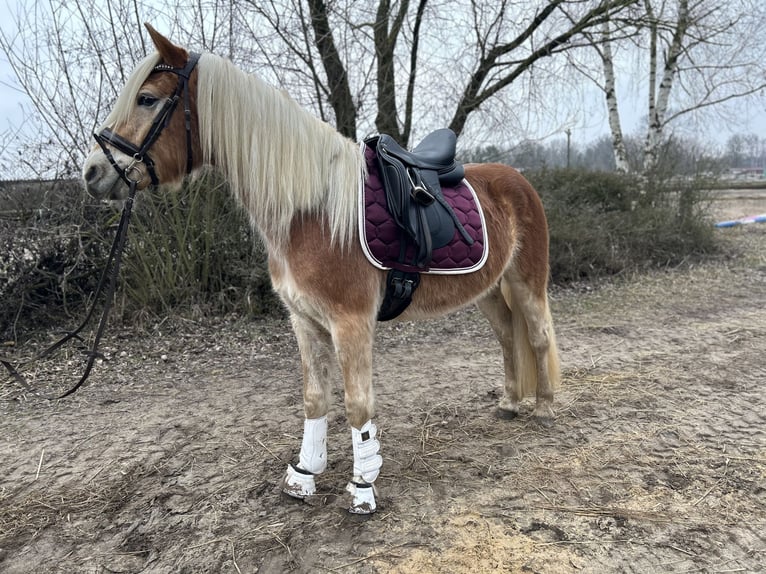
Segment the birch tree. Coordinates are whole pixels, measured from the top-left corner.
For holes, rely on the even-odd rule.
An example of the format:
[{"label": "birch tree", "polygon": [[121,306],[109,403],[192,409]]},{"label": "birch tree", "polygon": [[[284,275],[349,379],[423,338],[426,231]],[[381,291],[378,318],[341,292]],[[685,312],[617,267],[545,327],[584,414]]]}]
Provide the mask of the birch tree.
[{"label": "birch tree", "polygon": [[[646,105],[646,129],[640,165],[643,173],[651,173],[658,168],[662,146],[670,126],[680,118],[703,114],[713,109],[726,113],[726,105],[755,96],[766,88],[766,52],[760,39],[760,32],[766,24],[766,7],[759,2],[744,0],[728,3],[711,0],[641,0],[642,14],[631,24],[636,30],[629,48],[643,55]],[[616,83],[617,73],[613,47],[626,48],[624,37],[621,46],[611,36],[611,22],[603,24],[600,42],[593,44],[599,54],[603,74],[600,82],[605,96],[617,168],[626,172],[629,168],[625,148]]]},{"label": "birch tree", "polygon": [[607,112],[612,141],[616,171],[626,173],[630,170],[627,151],[621,124],[616,88],[616,77],[614,65],[614,55],[612,49],[612,33],[609,21],[603,23],[602,28],[601,47],[600,54],[603,67],[604,81],[604,93],[606,100]]}]

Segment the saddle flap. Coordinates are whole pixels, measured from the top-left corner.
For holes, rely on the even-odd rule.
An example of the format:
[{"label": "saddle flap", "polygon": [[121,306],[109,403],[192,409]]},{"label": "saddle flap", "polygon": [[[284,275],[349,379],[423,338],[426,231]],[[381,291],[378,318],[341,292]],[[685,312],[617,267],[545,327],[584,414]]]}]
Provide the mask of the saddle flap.
[{"label": "saddle flap", "polygon": [[394,157],[387,155],[380,149],[378,155],[380,174],[384,186],[388,208],[396,223],[406,231],[411,237],[415,235],[415,228],[412,220],[409,216],[410,195],[409,188],[409,183],[406,178],[406,168],[399,160]]}]

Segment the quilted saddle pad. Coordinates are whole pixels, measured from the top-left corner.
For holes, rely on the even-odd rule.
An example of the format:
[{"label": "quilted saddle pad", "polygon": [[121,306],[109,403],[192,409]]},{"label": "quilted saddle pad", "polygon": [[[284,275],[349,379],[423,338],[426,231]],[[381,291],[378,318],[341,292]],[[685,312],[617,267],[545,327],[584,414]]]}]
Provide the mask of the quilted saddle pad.
[{"label": "quilted saddle pad", "polygon": [[[376,154],[374,150],[362,144],[368,175],[360,194],[359,227],[361,246],[370,263],[381,270],[396,269],[415,272],[438,274],[460,274],[473,272],[481,268],[486,261],[489,249],[483,212],[473,189],[465,179],[454,188],[442,188],[442,194],[473,241],[470,246],[456,229],[452,239],[447,245],[433,250],[433,256],[428,269],[399,263],[402,237],[402,232],[388,211],[386,203],[386,194],[378,170]],[[405,253],[405,261],[413,261],[414,248],[409,245]]]}]

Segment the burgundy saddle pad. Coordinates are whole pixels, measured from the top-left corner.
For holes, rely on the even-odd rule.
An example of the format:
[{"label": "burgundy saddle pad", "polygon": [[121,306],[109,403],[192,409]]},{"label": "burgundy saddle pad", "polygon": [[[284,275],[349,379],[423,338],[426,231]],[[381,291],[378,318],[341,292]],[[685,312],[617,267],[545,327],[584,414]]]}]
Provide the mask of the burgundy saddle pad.
[{"label": "burgundy saddle pad", "polygon": [[[468,244],[457,230],[449,244],[434,250],[430,266],[426,269],[399,263],[402,230],[397,226],[387,209],[385,192],[378,170],[375,151],[362,143],[368,175],[360,195],[360,219],[359,223],[361,246],[368,260],[376,267],[383,270],[392,269],[439,274],[458,274],[476,271],[484,265],[488,252],[486,229],[483,214],[474,190],[465,179],[454,188],[441,188],[444,197],[473,241],[472,245]],[[414,252],[412,247],[408,247],[404,261],[412,261]]]}]

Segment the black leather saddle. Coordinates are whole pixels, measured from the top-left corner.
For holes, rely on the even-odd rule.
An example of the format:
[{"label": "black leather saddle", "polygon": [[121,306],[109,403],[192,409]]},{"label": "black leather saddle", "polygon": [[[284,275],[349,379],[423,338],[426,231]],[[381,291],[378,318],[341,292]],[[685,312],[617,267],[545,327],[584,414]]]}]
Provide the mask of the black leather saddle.
[{"label": "black leather saddle", "polygon": [[[450,129],[439,129],[429,134],[411,151],[402,148],[390,135],[382,134],[365,140],[365,144],[376,150],[379,172],[385,189],[388,209],[397,224],[402,230],[406,240],[402,242],[401,264],[426,270],[431,260],[433,250],[445,246],[453,239],[456,228],[470,246],[473,242],[442,195],[442,187],[455,187],[464,177],[463,165],[455,161],[456,134]],[[413,246],[415,255],[409,262],[404,258],[408,246]]]},{"label": "black leather saddle", "polygon": [[439,182],[447,187],[457,185],[464,177],[463,165],[455,161],[456,145],[456,136],[451,129],[440,129],[428,134],[411,152],[404,149],[390,136],[384,134],[378,137],[379,145],[384,146],[382,152],[399,160],[404,164],[417,169],[436,172]]},{"label": "black leather saddle", "polygon": [[474,243],[443,196],[442,187],[456,187],[464,177],[464,167],[455,160],[456,146],[456,134],[450,129],[440,129],[428,134],[411,152],[403,148],[390,136],[383,134],[364,140],[367,146],[376,150],[379,173],[385,192],[388,211],[402,232],[398,262],[404,269],[390,269],[386,280],[386,292],[378,314],[378,320],[383,321],[395,318],[407,308],[420,282],[420,271],[427,271],[432,258],[433,251],[450,243],[457,230],[469,246]]}]

